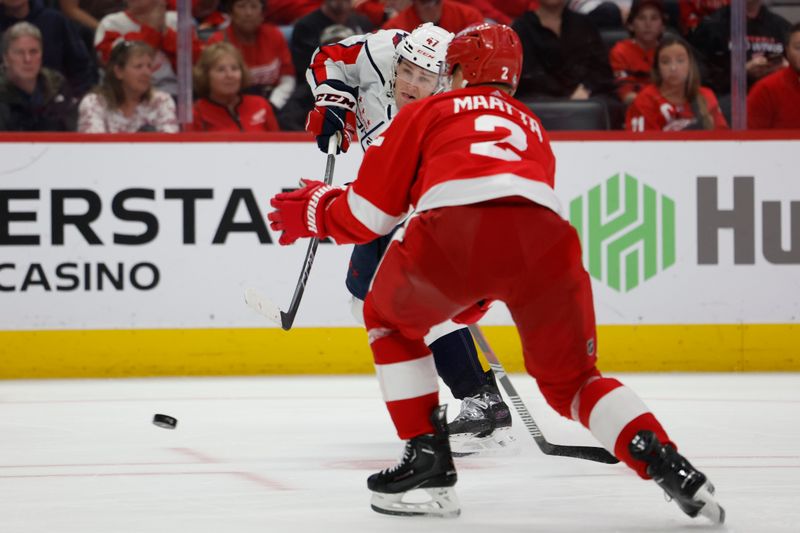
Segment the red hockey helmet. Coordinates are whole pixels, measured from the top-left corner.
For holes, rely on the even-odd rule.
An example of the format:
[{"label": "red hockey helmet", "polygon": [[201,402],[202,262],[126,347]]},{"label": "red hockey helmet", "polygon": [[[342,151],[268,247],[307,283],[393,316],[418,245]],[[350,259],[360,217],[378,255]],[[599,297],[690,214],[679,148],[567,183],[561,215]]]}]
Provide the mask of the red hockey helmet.
[{"label": "red hockey helmet", "polygon": [[522,47],[517,33],[511,28],[502,24],[481,23],[466,28],[457,34],[450,43],[447,51],[445,73],[451,76],[456,65],[461,66],[463,78],[467,85],[490,83],[506,84],[516,90],[522,66]]}]

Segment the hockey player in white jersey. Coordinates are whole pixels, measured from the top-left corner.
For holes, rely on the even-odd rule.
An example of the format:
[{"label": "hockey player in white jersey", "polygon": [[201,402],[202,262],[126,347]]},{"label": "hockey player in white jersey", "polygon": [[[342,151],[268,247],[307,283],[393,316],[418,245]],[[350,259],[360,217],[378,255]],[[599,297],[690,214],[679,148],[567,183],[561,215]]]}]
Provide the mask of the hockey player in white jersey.
[{"label": "hockey player in white jersey", "polygon": [[306,128],[316,135],[319,143],[326,142],[331,135],[342,131],[341,151],[347,151],[353,132],[345,127],[348,120],[355,119],[358,130],[358,139],[364,151],[385,130],[399,109],[411,101],[429,96],[435,91],[438,77],[438,69],[452,34],[430,23],[425,23],[409,34],[401,30],[380,30],[371,34],[356,36],[318,48],[305,75],[315,97],[316,106],[309,115]]},{"label": "hockey player in white jersey", "polygon": [[[305,128],[314,133],[321,150],[326,152],[330,136],[340,134],[340,151],[346,151],[355,136],[365,152],[376,138],[387,128],[399,109],[410,102],[430,96],[436,91],[440,67],[453,34],[429,22],[418,27],[410,34],[400,30],[381,30],[371,34],[353,37],[319,48],[314,54],[306,75],[315,97],[316,106],[309,114]],[[472,337],[465,326],[450,321],[433,328],[425,340],[433,354],[438,373],[455,397],[462,400],[461,412],[449,425],[454,455],[466,455],[490,451],[510,446],[513,442],[510,410],[500,395],[491,372],[485,373],[480,364]],[[353,296],[353,313],[360,321],[363,302],[377,266],[391,239],[391,234],[364,245],[354,246],[345,284]]]}]

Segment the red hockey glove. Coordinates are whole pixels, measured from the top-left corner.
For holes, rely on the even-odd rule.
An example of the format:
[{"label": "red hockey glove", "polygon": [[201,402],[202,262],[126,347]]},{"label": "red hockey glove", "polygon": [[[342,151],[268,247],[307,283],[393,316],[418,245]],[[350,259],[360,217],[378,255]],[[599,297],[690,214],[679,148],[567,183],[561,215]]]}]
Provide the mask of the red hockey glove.
[{"label": "red hockey glove", "polygon": [[320,150],[327,153],[329,139],[333,135],[339,134],[339,145],[336,153],[346,152],[355,133],[354,125],[355,121],[353,114],[356,108],[355,90],[338,80],[330,80],[319,85],[316,91],[315,108],[310,111],[307,117],[305,129],[315,135]]},{"label": "red hockey glove", "polygon": [[270,205],[276,209],[267,215],[272,230],[282,232],[278,244],[285,245],[294,243],[297,239],[305,237],[325,237],[324,213],[329,203],[344,192],[345,188],[326,185],[322,182],[313,180],[301,180],[302,188],[289,192],[276,194],[270,201]]},{"label": "red hockey glove", "polygon": [[467,325],[476,323],[486,314],[494,300],[482,300],[464,310],[452,318],[453,322]]}]

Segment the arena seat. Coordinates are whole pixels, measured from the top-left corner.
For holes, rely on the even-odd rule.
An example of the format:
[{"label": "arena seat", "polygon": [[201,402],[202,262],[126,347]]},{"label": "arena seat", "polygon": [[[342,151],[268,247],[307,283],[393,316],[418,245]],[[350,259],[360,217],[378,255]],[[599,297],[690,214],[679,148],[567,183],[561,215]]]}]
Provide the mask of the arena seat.
[{"label": "arena seat", "polygon": [[607,106],[600,100],[547,100],[527,99],[522,101],[533,113],[539,117],[545,129],[553,131],[574,130],[609,130],[611,126]]}]

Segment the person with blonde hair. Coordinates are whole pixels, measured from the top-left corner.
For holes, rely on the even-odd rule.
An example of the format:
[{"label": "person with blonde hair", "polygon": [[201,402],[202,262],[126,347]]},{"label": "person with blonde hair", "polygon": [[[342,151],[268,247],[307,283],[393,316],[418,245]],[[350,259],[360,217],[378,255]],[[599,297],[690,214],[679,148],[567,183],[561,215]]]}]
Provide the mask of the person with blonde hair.
[{"label": "person with blonde hair", "polygon": [[279,129],[275,115],[269,102],[262,96],[243,94],[243,89],[249,85],[250,75],[239,50],[232,44],[225,42],[219,42],[208,46],[202,53],[194,69],[194,86],[198,99],[194,104],[192,130],[198,131],[256,132],[275,131]]},{"label": "person with blonde hair", "polygon": [[154,51],[147,43],[135,41],[120,41],[111,51],[102,82],[80,102],[78,131],[88,133],[130,133],[143,131],[173,133],[179,132],[174,102],[168,93],[155,89],[152,85]]},{"label": "person with blonde hair", "polygon": [[228,42],[234,45],[241,53],[247,66],[251,72],[249,93],[265,96],[276,109],[280,109],[286,104],[296,84],[295,73],[289,48],[281,30],[277,26],[264,22],[265,0],[227,0],[227,5],[231,18],[230,24],[225,30],[215,33],[208,39],[208,43]]},{"label": "person with blonde hair", "polygon": [[728,129],[727,124],[714,93],[708,88],[701,86],[698,65],[690,45],[680,37],[669,35],[664,37],[655,52],[653,71],[653,85],[644,88],[629,107],[626,118],[626,129],[639,132],[651,130],[676,131],[694,129]]}]

